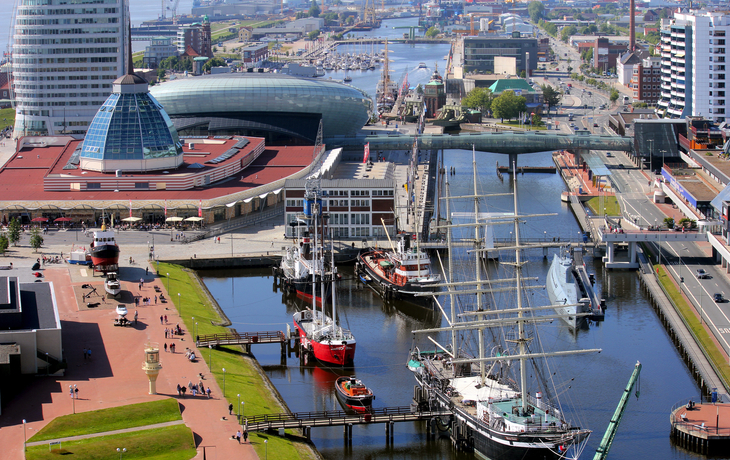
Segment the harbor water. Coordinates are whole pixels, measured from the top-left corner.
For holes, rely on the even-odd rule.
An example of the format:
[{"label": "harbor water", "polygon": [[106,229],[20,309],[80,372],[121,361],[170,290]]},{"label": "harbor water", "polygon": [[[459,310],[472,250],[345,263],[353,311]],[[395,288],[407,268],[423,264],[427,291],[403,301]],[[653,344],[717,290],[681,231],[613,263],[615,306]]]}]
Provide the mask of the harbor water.
[{"label": "harbor water", "polygon": [[[600,262],[588,258],[589,272],[596,273],[596,290],[605,298],[608,307],[605,321],[574,333],[558,320],[541,326],[540,338],[545,349],[602,348],[602,353],[595,355],[578,355],[553,362],[559,367],[556,376],[560,399],[573,423],[594,431],[581,458],[592,458],[637,360],[643,363],[639,399],[632,396],[608,458],[689,459],[697,456],[673,445],[669,437],[668,411],[678,401],[699,395],[699,390],[641,289],[635,273],[628,271],[604,271]],[[343,280],[338,287],[338,314],[341,324],[353,332],[358,342],[353,369],[334,369],[318,364],[302,365],[294,355],[281,366],[278,346],[254,346],[253,352],[291,410],[295,412],[341,409],[332,386],[339,375],[358,375],[376,394],[375,407],[405,406],[411,402],[415,381],[405,365],[413,340],[412,330],[446,325],[433,310],[399,304],[385,304],[377,294],[354,278],[350,267],[342,267]],[[270,270],[243,270],[238,272],[201,272],[204,281],[238,331],[286,330],[294,312],[306,306],[302,300],[286,297],[276,289]],[[427,438],[423,422],[396,424],[393,444],[386,444],[384,425],[354,426],[352,446],[343,443],[342,428],[313,428],[311,437],[318,450],[328,459],[365,459],[388,458],[416,459],[473,458],[467,454],[454,452],[447,437]],[[564,186],[559,175],[533,174],[518,177],[517,186],[521,213],[557,215],[526,220],[522,231],[527,238],[578,238],[579,229],[568,207],[559,200]],[[445,151],[445,168],[456,167],[456,176],[450,176],[451,195],[469,195],[471,191],[471,151]],[[496,161],[507,161],[502,155],[477,153],[482,187],[479,193],[502,193],[512,191],[511,181],[498,179],[495,169]],[[537,284],[543,284],[554,249],[546,259],[540,249],[527,252],[531,263],[527,275],[537,277]],[[520,156],[521,164],[536,166],[551,165],[549,152]],[[485,200],[489,211],[505,211],[512,206],[510,196]],[[543,289],[534,292],[536,305],[547,305],[547,295]],[[510,237],[508,226],[498,230],[497,237]]]}]

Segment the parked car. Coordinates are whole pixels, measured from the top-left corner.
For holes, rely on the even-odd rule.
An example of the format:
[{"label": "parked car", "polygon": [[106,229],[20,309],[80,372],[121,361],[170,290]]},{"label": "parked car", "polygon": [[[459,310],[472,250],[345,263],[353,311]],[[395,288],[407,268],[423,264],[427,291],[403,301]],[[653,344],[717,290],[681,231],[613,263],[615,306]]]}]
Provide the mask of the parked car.
[{"label": "parked car", "polygon": [[725,300],[722,294],[720,293],[715,293],[713,296],[713,300],[717,303],[723,303]]},{"label": "parked car", "polygon": [[710,277],[708,273],[703,269],[698,269],[697,268],[696,273],[698,279],[703,279],[708,278]]},{"label": "parked car", "polygon": [[608,158],[612,157],[612,153],[610,152],[606,152],[606,157],[610,157]]},{"label": "parked car", "polygon": [[598,123],[595,123],[594,121],[593,126],[594,127],[599,127]]}]

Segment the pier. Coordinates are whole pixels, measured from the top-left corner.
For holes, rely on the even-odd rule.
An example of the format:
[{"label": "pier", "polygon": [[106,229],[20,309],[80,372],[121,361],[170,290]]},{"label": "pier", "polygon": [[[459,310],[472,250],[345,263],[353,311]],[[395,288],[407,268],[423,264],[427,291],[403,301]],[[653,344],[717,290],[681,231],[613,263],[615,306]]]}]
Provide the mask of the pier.
[{"label": "pier", "polygon": [[343,426],[345,439],[349,441],[352,439],[352,425],[385,424],[386,441],[392,442],[395,422],[410,422],[424,420],[428,421],[430,425],[435,424],[438,417],[451,417],[452,412],[443,410],[423,410],[415,409],[409,406],[394,407],[374,408],[368,412],[359,414],[343,411],[334,411],[287,413],[260,415],[245,418],[246,427],[248,431],[263,431],[287,429],[302,429],[306,437],[310,438],[311,428],[320,427]]},{"label": "pier", "polygon": [[241,345],[246,353],[251,354],[251,345],[258,344],[280,344],[282,361],[286,358],[288,348],[291,349],[289,345],[290,340],[298,341],[298,337],[288,338],[284,332],[280,331],[248,332],[240,333],[234,332],[225,334],[199,335],[195,338],[197,348],[202,349],[230,345]]},{"label": "pier", "polygon": [[691,400],[686,403],[679,403],[672,409],[670,417],[671,429],[671,436],[681,447],[703,455],[716,456],[724,456],[730,447],[730,404],[708,402],[702,403],[695,403]]}]

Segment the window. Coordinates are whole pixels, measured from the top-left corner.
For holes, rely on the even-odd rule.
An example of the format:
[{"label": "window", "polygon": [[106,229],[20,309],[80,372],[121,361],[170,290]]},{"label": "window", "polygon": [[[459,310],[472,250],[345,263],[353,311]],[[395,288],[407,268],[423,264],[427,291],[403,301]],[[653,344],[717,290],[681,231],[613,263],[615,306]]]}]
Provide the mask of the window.
[{"label": "window", "polygon": [[149,183],[147,182],[136,182],[135,185],[135,189],[149,189]]},{"label": "window", "polygon": [[88,191],[89,190],[96,189],[101,189],[101,184],[99,183],[88,182],[86,187]]}]

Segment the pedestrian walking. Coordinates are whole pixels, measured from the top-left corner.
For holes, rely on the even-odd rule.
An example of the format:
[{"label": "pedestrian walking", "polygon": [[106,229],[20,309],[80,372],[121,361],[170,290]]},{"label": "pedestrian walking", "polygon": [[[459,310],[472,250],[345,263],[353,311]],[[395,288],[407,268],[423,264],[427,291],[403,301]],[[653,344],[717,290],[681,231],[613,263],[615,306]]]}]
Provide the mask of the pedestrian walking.
[{"label": "pedestrian walking", "polygon": [[134,321],[135,325],[137,324],[138,316],[138,312],[139,311],[135,310]]},{"label": "pedestrian walking", "polygon": [[147,266],[145,269],[145,275],[148,275],[149,273],[149,269]]},{"label": "pedestrian walking", "polygon": [[209,386],[206,390],[206,393],[209,400],[211,397],[211,390]]},{"label": "pedestrian walking", "polygon": [[172,349],[172,353],[175,353],[176,346],[174,342],[171,345]]},{"label": "pedestrian walking", "polygon": [[244,444],[245,443],[247,443],[248,435],[247,428],[244,428],[243,433]]},{"label": "pedestrian walking", "polygon": [[164,345],[164,351],[167,352],[167,351],[168,346],[166,342]]},{"label": "pedestrian walking", "polygon": [[154,298],[155,306],[157,303],[157,297],[155,294]]},{"label": "pedestrian walking", "polygon": [[161,324],[163,324],[163,314],[162,316],[161,314],[160,319]]},{"label": "pedestrian walking", "polygon": [[76,385],[74,385],[74,395],[77,400],[78,398],[78,393],[79,391]]},{"label": "pedestrian walking", "polygon": [[83,352],[83,357],[85,361],[87,358],[87,351],[86,347],[84,347]]},{"label": "pedestrian walking", "polygon": [[178,396],[181,396],[181,388],[180,384],[177,384],[177,388]]},{"label": "pedestrian walking", "polygon": [[91,350],[90,346],[87,350],[87,356],[90,361],[91,359]]},{"label": "pedestrian walking", "polygon": [[69,390],[71,398],[75,397],[74,396],[74,393],[72,385],[69,385]]},{"label": "pedestrian walking", "polygon": [[232,411],[233,407],[232,403],[230,403],[228,408],[229,410],[229,415],[232,415]]},{"label": "pedestrian walking", "polygon": [[186,387],[182,386],[184,387],[181,387],[182,396],[184,399],[185,395],[186,391],[187,391]]},{"label": "pedestrian walking", "polygon": [[165,339],[168,339],[168,330],[169,329],[165,328]]},{"label": "pedestrian walking", "polygon": [[192,391],[192,396],[195,397],[197,393],[197,388],[195,387],[193,387],[191,391]]},{"label": "pedestrian walking", "polygon": [[189,390],[192,390],[193,386],[192,382],[190,380],[187,386]]},{"label": "pedestrian walking", "polygon": [[164,315],[164,320],[166,325],[168,322],[168,320],[167,315]]},{"label": "pedestrian walking", "polygon": [[239,429],[236,433],[236,438],[239,444],[241,443],[241,440],[242,434],[240,430]]}]

